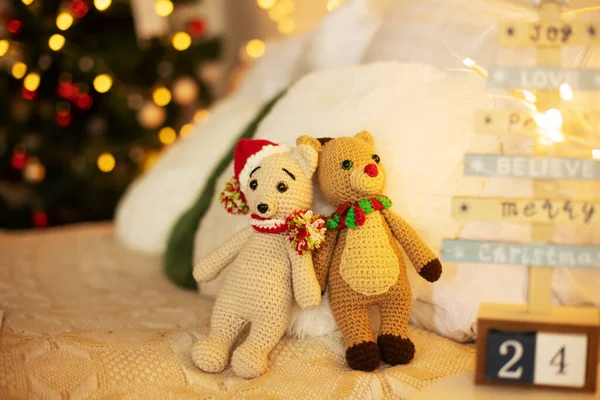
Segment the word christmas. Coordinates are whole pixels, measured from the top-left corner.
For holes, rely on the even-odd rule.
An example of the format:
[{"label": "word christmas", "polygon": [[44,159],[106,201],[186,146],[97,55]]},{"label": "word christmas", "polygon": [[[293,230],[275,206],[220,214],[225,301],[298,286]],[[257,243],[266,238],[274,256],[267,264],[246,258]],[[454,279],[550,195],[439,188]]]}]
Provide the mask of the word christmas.
[{"label": "word christmas", "polygon": [[544,179],[587,180],[600,179],[600,162],[591,159],[579,158],[564,158],[517,156],[503,156],[480,154],[466,154],[464,162],[465,168],[465,175],[470,176],[489,176],[519,178]]},{"label": "word christmas", "polygon": [[493,264],[503,264],[537,266],[581,267],[592,268],[600,268],[600,247],[594,246],[575,246],[540,244],[525,244],[489,241],[444,240],[442,244],[442,260],[448,262],[480,263]]}]

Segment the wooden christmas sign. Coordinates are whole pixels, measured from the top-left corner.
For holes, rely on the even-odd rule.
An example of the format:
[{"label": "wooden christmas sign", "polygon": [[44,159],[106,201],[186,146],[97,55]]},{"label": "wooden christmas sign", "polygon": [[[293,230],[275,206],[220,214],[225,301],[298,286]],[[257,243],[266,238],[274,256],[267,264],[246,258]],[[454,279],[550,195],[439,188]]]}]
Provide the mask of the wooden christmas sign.
[{"label": "wooden christmas sign", "polygon": [[[455,197],[452,202],[452,216],[458,220],[521,223],[531,223],[531,243],[519,243],[479,240],[448,239],[442,242],[442,257],[445,262],[488,264],[525,265],[529,267],[528,302],[521,305],[484,303],[480,305],[477,326],[477,361],[475,379],[476,384],[499,385],[595,392],[597,387],[598,341],[600,330],[600,314],[596,308],[551,307],[551,286],[554,267],[573,268],[600,268],[600,246],[582,244],[570,245],[554,243],[554,227],[567,225],[574,227],[599,224],[600,199],[567,199],[558,196],[558,180],[590,185],[600,180],[600,161],[593,159],[600,155],[600,150],[589,151],[589,157],[573,156],[562,147],[565,130],[583,131],[600,127],[600,113],[596,111],[575,112],[576,118],[569,114],[570,110],[559,111],[563,102],[571,99],[574,91],[600,90],[600,70],[577,68],[561,68],[561,46],[600,43],[600,23],[568,23],[560,17],[564,1],[534,1],[540,16],[539,22],[511,22],[500,26],[500,42],[506,46],[534,46],[538,50],[537,66],[525,68],[501,66],[490,68],[488,75],[490,87],[504,88],[528,105],[522,110],[479,110],[474,118],[477,133],[501,135],[514,134],[536,136],[535,155],[466,154],[464,160],[465,176],[482,176],[494,178],[528,179],[533,181],[533,198],[499,198]],[[464,63],[481,74],[481,67],[468,58]]]}]

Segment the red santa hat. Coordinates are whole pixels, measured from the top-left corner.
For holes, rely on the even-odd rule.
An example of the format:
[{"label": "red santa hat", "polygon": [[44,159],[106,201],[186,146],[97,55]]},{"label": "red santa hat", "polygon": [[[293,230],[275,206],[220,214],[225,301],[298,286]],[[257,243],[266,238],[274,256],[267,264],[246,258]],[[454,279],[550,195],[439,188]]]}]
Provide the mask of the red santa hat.
[{"label": "red santa hat", "polygon": [[248,214],[248,209],[243,192],[247,190],[251,172],[260,164],[265,157],[274,154],[287,152],[291,149],[284,145],[278,145],[267,140],[241,139],[237,144],[234,153],[234,178],[227,182],[225,190],[221,193],[220,200],[228,212],[235,214]]}]

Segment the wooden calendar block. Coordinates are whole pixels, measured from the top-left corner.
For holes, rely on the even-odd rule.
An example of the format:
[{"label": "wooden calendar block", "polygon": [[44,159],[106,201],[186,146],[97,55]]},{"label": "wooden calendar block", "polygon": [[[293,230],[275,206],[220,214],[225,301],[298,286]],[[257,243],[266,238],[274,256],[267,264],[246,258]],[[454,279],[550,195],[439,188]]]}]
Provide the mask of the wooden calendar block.
[{"label": "wooden calendar block", "polygon": [[513,385],[523,387],[537,387],[576,391],[595,392],[598,357],[598,341],[600,318],[598,310],[591,308],[576,308],[568,307],[552,308],[549,313],[530,313],[525,305],[485,304],[480,305],[478,319],[476,384],[503,385]]}]

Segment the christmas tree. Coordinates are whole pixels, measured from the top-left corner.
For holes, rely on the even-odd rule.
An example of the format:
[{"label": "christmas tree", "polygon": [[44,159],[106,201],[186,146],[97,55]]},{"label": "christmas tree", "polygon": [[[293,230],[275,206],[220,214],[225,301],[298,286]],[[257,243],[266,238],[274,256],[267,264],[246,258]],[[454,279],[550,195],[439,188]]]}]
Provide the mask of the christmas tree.
[{"label": "christmas tree", "polygon": [[142,0],[126,1],[90,0],[13,0],[7,5],[0,5],[0,141],[0,228],[18,229],[59,225],[77,222],[110,219],[120,196],[131,180],[156,160],[161,149],[190,133],[193,122],[207,117],[206,108],[212,100],[210,83],[203,79],[203,68],[213,68],[219,54],[219,40],[206,32],[210,25],[197,2],[157,0],[150,12],[155,21],[147,21],[149,11]]}]

